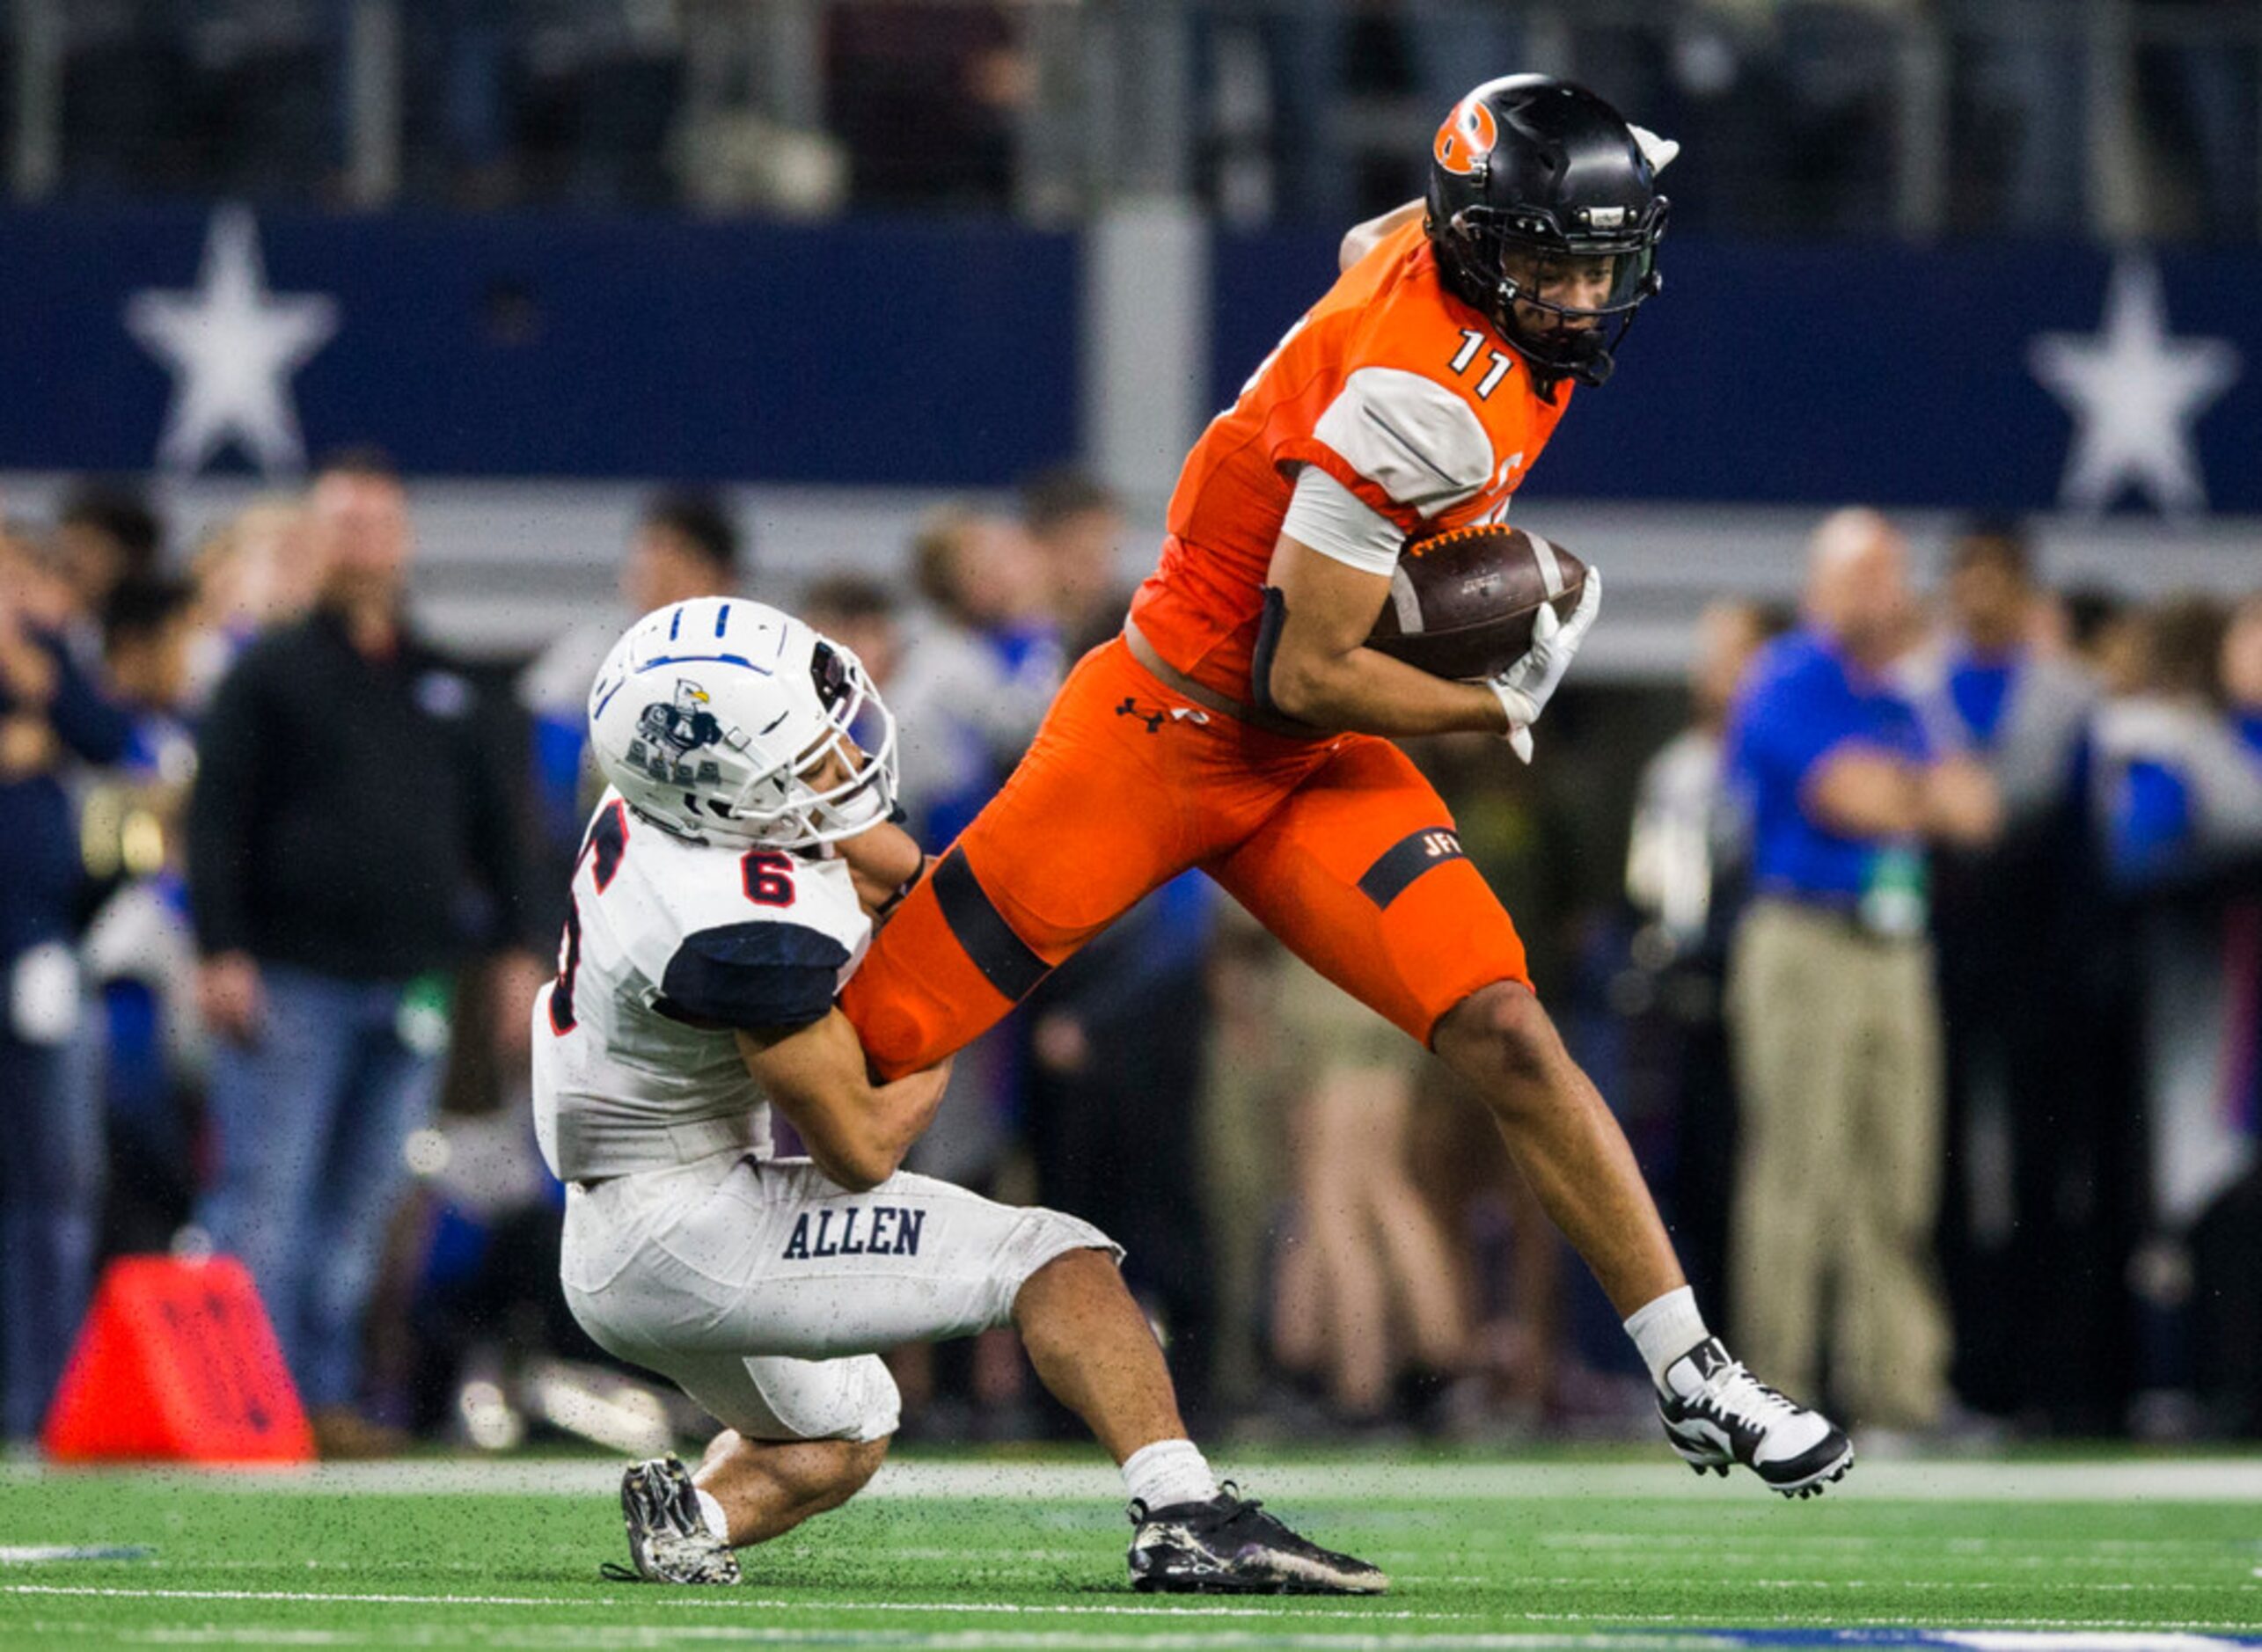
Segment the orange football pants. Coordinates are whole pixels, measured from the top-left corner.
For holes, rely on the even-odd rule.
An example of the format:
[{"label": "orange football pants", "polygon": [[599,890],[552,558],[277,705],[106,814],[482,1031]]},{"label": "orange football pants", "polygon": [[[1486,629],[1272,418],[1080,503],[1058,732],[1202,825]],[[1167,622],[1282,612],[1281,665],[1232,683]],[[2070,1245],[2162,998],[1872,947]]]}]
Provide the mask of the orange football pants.
[{"label": "orange football pants", "polygon": [[1307,963],[1426,1045],[1439,1018],[1476,990],[1502,979],[1528,983],[1524,949],[1507,913],[1462,852],[1445,803],[1404,754],[1387,740],[1357,734],[1300,741],[1271,734],[1179,696],[1139,663],[1120,635],[1077,665],[1014,775],[885,925],[839,999],[878,1072],[894,1078],[960,1049],[1001,1018],[1050,971],[1152,890],[1190,867],[1201,867]]}]

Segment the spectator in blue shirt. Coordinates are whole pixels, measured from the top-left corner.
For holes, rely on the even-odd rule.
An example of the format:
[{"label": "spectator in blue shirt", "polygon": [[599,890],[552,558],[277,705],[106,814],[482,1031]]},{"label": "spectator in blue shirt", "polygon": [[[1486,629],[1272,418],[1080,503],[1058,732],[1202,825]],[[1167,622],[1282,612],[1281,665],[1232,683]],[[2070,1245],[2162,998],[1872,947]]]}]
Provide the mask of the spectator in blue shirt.
[{"label": "spectator in blue shirt", "polygon": [[1803,627],[1770,644],[1756,659],[1730,722],[1728,769],[1751,814],[1753,896],[1732,946],[1729,994],[1743,1134],[1731,1265],[1741,1345],[1794,1393],[1813,1392],[1826,1335],[1836,1401],[1872,1427],[1923,1430],[1938,1423],[1947,1398],[1948,1327],[1934,1275],[1931,1239],[1940,1171],[1941,1032],[1927,932],[1925,843],[1931,838],[1980,843],[1997,829],[1997,800],[1983,768],[1948,749],[1889,674],[1917,632],[1902,537],[1875,511],[1844,510],[1825,520],[1812,540]]}]

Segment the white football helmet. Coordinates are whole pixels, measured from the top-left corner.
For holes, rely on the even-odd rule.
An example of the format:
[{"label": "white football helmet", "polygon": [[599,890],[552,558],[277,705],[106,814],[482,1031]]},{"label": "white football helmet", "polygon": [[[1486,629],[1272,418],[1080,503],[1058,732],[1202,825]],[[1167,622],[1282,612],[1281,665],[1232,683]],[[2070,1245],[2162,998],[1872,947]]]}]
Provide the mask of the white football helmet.
[{"label": "white football helmet", "polygon": [[801,850],[854,835],[889,818],[895,807],[897,757],[895,722],[853,653],[780,610],[741,598],[701,598],[656,610],[636,622],[617,642],[597,676],[589,700],[590,740],[600,771],[636,811],[677,835],[697,841]]}]

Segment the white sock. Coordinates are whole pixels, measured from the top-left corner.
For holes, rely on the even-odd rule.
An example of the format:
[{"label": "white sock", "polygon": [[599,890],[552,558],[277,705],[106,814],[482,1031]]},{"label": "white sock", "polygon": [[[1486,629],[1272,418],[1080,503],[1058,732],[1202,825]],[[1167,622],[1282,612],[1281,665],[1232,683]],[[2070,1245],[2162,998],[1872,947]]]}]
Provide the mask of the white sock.
[{"label": "white sock", "polygon": [[1624,1321],[1624,1327],[1647,1365],[1655,1385],[1661,1390],[1665,1387],[1665,1371],[1670,1365],[1710,1336],[1695,1301],[1693,1287],[1684,1286],[1649,1302]]},{"label": "white sock", "polygon": [[728,1524],[726,1513],[718,1498],[706,1489],[695,1487],[694,1492],[706,1527],[717,1539],[727,1544],[729,1539]]},{"label": "white sock", "polygon": [[1130,1496],[1151,1509],[1210,1501],[1218,1495],[1219,1486],[1202,1451],[1188,1439],[1168,1439],[1150,1444],[1132,1454],[1122,1466],[1122,1472]]}]

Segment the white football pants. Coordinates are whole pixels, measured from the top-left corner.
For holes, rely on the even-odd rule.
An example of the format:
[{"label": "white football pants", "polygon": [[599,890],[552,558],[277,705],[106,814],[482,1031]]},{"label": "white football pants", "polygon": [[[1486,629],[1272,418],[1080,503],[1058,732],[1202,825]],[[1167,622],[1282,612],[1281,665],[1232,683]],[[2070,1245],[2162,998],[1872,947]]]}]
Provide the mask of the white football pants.
[{"label": "white football pants", "polygon": [[752,1439],[882,1439],[897,1428],[899,1394],[877,1352],[906,1342],[945,1340],[1007,1324],[1021,1283],[1052,1258],[1075,1249],[1122,1250],[1091,1224],[1044,1209],[1002,1206],[950,1183],[902,1172],[867,1193],[848,1193],[806,1161],[721,1154],[684,1166],[568,1187],[560,1272],[567,1301],[580,1324],[610,1353],[668,1377],[725,1425]]}]

